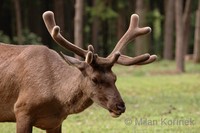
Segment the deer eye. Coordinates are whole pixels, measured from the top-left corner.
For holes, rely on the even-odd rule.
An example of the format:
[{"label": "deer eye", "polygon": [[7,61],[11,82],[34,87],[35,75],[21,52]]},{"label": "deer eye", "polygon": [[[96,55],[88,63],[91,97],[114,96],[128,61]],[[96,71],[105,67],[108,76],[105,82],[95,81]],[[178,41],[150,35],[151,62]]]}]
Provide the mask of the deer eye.
[{"label": "deer eye", "polygon": [[96,85],[98,83],[98,79],[96,78],[92,78],[92,80]]}]

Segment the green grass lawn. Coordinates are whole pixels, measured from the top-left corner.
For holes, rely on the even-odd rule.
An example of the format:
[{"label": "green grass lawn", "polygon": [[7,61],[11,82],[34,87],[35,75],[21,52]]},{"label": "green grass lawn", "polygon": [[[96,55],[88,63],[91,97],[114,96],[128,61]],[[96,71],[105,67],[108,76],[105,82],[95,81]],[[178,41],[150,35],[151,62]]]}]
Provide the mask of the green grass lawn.
[{"label": "green grass lawn", "polygon": [[[190,62],[186,62],[186,69],[187,73],[183,74],[176,74],[174,70],[175,66],[174,62],[161,61],[145,66],[129,67],[119,66],[115,66],[113,70],[114,70],[118,77],[117,86],[126,104],[127,111],[118,118],[112,118],[109,113],[109,112],[95,104],[83,112],[79,114],[69,116],[63,123],[63,133],[189,133],[198,133],[200,129],[200,64],[196,65]],[[15,130],[15,124],[8,123],[0,124],[0,133],[13,133]],[[34,128],[34,133],[44,133],[44,131]]]}]

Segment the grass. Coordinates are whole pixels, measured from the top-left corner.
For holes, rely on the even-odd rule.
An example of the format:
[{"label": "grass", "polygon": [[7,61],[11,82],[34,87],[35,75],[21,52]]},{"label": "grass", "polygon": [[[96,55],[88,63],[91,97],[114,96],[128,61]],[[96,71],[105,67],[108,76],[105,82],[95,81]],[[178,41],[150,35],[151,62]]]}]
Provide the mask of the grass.
[{"label": "grass", "polygon": [[[175,62],[160,61],[147,66],[131,67],[117,66],[113,69],[118,76],[117,86],[126,104],[127,109],[125,113],[120,117],[115,119],[110,116],[108,112],[95,104],[83,112],[79,114],[69,116],[63,123],[63,133],[111,133],[173,133],[195,133],[199,132],[200,126],[200,81],[199,83],[200,75],[200,64],[196,65],[190,62],[187,62],[186,69],[187,73],[182,74],[178,74],[173,71],[175,67]],[[0,132],[9,133],[13,133],[15,130],[15,124],[8,123],[0,124]],[[34,128],[34,133],[44,133],[44,131]],[[142,121],[140,124],[140,120]]]}]

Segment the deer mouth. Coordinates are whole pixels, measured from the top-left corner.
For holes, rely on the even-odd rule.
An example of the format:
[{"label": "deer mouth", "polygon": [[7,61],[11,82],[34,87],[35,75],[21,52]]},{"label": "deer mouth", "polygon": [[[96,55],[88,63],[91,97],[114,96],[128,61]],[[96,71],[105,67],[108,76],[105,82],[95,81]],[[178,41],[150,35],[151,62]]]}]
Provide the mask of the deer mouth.
[{"label": "deer mouth", "polygon": [[122,114],[120,112],[116,112],[111,110],[109,110],[110,114],[113,118],[116,118],[120,116]]}]

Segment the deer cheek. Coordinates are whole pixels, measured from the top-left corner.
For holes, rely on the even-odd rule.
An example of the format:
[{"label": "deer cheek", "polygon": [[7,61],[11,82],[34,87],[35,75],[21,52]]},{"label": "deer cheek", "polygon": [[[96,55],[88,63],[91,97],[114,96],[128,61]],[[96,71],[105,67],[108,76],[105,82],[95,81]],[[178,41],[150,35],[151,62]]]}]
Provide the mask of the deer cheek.
[{"label": "deer cheek", "polygon": [[108,99],[105,97],[103,96],[105,95],[100,92],[94,92],[90,94],[90,98],[96,103],[105,108],[107,108]]},{"label": "deer cheek", "polygon": [[94,93],[90,93],[89,97],[92,99],[96,98],[95,97],[95,94]]}]

